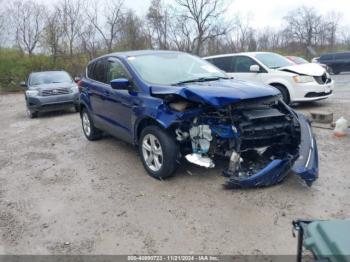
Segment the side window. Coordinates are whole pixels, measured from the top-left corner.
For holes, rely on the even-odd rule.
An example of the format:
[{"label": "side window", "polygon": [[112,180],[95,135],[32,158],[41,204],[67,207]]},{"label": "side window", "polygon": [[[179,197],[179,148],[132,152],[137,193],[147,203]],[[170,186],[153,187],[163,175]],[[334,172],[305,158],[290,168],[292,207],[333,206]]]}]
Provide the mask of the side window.
[{"label": "side window", "polygon": [[346,53],[344,53],[344,59],[350,59],[350,52]]},{"label": "side window", "polygon": [[89,77],[94,80],[99,82],[106,83],[106,59],[100,59],[93,64],[95,64],[93,68],[92,73]]},{"label": "side window", "polygon": [[93,71],[95,63],[90,63],[87,67],[87,72],[86,70],[87,77],[93,79],[92,74],[93,76]]},{"label": "side window", "polygon": [[332,60],[333,56],[334,55],[327,54],[322,56],[321,55],[320,60]]},{"label": "side window", "polygon": [[245,56],[237,56],[236,58],[235,56],[234,71],[240,73],[249,73],[250,71],[250,66],[254,65],[258,65],[257,64],[254,60],[249,57]]},{"label": "side window", "polygon": [[334,55],[334,59],[336,60],[340,60],[344,59],[344,53],[337,53],[335,54]]},{"label": "side window", "polygon": [[216,66],[222,70],[226,72],[233,72],[232,61],[232,57],[221,57],[217,58],[213,58],[209,61],[212,63]]},{"label": "side window", "polygon": [[110,83],[112,80],[120,78],[124,78],[128,79],[129,77],[127,73],[122,65],[119,61],[113,60],[115,61],[108,61],[107,76],[107,83]]}]

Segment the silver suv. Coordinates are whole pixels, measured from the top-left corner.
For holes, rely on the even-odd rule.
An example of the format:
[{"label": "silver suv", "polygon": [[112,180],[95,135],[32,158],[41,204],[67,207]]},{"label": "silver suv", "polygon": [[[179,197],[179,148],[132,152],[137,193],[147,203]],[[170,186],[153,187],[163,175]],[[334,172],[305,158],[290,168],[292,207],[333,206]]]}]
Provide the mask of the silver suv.
[{"label": "silver suv", "polygon": [[22,82],[21,86],[26,88],[25,97],[27,108],[27,115],[31,118],[37,117],[39,112],[56,111],[74,107],[77,112],[79,111],[79,90],[77,85],[66,71],[44,71],[42,72],[34,72],[29,75],[27,82]]}]

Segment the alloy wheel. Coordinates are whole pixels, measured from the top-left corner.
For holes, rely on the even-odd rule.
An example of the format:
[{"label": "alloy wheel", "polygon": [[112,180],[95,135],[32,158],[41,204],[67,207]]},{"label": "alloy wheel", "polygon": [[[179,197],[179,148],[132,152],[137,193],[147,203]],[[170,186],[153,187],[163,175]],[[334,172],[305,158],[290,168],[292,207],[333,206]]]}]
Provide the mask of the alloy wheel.
[{"label": "alloy wheel", "polygon": [[91,130],[91,124],[87,113],[85,111],[82,116],[82,124],[84,132],[87,135],[85,136],[90,136]]},{"label": "alloy wheel", "polygon": [[163,153],[161,145],[157,137],[152,134],[148,134],[143,138],[142,145],[142,151],[143,157],[148,168],[155,172],[159,171],[161,168],[163,164]]}]

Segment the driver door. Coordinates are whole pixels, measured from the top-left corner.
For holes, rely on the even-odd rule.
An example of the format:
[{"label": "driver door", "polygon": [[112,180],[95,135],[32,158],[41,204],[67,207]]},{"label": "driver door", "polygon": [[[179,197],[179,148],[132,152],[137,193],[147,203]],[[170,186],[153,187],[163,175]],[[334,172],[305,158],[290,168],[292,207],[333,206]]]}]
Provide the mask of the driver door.
[{"label": "driver door", "polygon": [[251,72],[249,68],[253,65],[258,65],[262,71],[261,66],[254,60],[251,58],[247,56],[233,56],[232,59],[232,71],[233,71],[230,75],[237,79],[242,80],[253,82],[262,83],[261,72]]},{"label": "driver door", "polygon": [[[138,93],[133,90],[131,77],[130,76],[126,69],[118,59],[113,57],[109,57],[106,69],[106,83],[108,84],[108,88],[104,95],[104,113],[105,111],[109,123],[108,123],[111,128],[110,132],[116,136],[126,141],[131,142],[132,140],[132,123],[133,107],[139,103]],[[128,79],[131,83],[130,90],[117,90],[112,88],[110,84],[111,80],[122,78]]]}]

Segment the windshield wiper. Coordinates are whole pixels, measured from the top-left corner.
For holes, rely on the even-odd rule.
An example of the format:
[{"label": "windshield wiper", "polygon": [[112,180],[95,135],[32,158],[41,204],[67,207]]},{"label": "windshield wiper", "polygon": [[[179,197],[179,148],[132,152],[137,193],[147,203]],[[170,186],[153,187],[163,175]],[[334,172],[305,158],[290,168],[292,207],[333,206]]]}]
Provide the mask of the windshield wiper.
[{"label": "windshield wiper", "polygon": [[178,83],[170,84],[173,85],[179,85],[188,83],[199,82],[213,81],[221,79],[231,79],[233,78],[225,77],[202,77],[198,78],[192,79],[176,82]]}]

